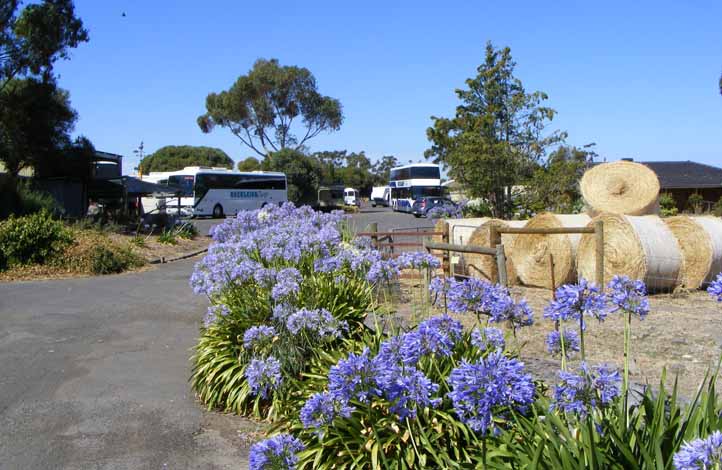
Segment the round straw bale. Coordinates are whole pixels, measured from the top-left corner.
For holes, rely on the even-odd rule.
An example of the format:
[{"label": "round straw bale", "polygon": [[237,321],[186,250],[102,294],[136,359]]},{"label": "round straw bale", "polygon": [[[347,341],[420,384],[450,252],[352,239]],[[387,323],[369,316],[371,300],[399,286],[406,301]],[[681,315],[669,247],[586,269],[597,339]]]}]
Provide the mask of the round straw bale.
[{"label": "round straw bale", "polygon": [[[492,256],[470,253],[467,256],[467,274],[470,276],[488,280],[492,282],[498,282],[498,270],[496,259]],[[468,241],[468,245],[487,247],[491,247],[490,238],[490,230],[492,226],[503,227],[523,228],[529,221],[507,221],[500,219],[491,219],[475,229]],[[505,248],[507,277],[510,284],[517,284],[518,282],[516,271],[510,254],[512,245],[516,235],[512,234],[501,234],[501,241]]]},{"label": "round straw bale", "polygon": [[[650,291],[670,289],[676,287],[682,258],[679,246],[674,235],[660,217],[652,215],[646,216],[633,216],[605,213],[598,216],[588,226],[593,226],[594,221],[601,220],[603,224],[604,236],[604,278],[607,283],[614,275],[623,275],[644,281]],[[577,265],[580,276],[589,280],[594,279],[596,269],[595,242],[595,234],[584,234],[579,244],[577,255]]]},{"label": "round straw bale", "polygon": [[690,289],[696,289],[713,279],[716,274],[722,270],[722,220],[715,217],[699,217],[677,216],[663,219],[676,238],[681,251],[682,258],[679,276],[679,284]]},{"label": "round straw bale", "polygon": [[[574,281],[576,276],[575,262],[577,246],[581,237],[581,234],[571,234],[529,235],[518,235],[513,241],[510,254],[519,279],[524,285],[550,288]],[[572,227],[585,227],[590,220],[587,214],[562,214],[542,213],[529,220],[524,228],[549,228]],[[554,264],[554,286],[552,285],[551,266],[552,259]]]},{"label": "round straw bale", "polygon": [[604,163],[595,166],[585,172],[580,183],[581,192],[587,206],[588,211],[592,216],[602,212],[631,215],[644,215],[658,212],[658,201],[660,186],[657,175],[648,167],[642,164],[626,161],[618,161],[611,163]]}]

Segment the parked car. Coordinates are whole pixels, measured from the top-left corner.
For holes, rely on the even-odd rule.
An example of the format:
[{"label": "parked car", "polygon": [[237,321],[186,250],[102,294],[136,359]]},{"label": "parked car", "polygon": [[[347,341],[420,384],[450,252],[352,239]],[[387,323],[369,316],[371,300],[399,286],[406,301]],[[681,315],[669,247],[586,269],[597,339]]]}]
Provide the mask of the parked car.
[{"label": "parked car", "polygon": [[445,212],[450,215],[455,214],[458,210],[458,205],[448,198],[438,197],[425,197],[414,200],[411,212],[415,217],[423,217],[427,216],[429,211],[433,209],[436,212]]},{"label": "parked car", "polygon": [[373,187],[372,190],[370,200],[373,208],[379,205],[386,207],[390,206],[389,205],[390,197],[390,186],[381,186],[377,187]]}]

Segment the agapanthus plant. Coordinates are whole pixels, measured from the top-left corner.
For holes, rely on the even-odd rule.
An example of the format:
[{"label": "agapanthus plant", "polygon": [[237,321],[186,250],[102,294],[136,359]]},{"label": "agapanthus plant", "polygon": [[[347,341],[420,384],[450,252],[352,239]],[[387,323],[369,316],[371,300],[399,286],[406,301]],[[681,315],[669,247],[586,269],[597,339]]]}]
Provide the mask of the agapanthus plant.
[{"label": "agapanthus plant", "polygon": [[298,462],[298,458],[297,454],[304,449],[303,443],[298,439],[288,434],[280,434],[254,444],[251,448],[249,455],[249,470],[291,470],[295,469]]},{"label": "agapanthus plant", "polygon": [[626,276],[614,276],[608,285],[608,297],[614,311],[619,311],[623,313],[625,321],[624,336],[624,366],[622,390],[624,401],[625,414],[624,419],[626,424],[628,413],[629,368],[631,341],[631,320],[634,315],[642,320],[646,317],[650,309],[646,287],[643,281],[639,280],[633,280]]},{"label": "agapanthus plant", "polygon": [[[251,410],[262,418],[267,410],[282,415],[283,402],[289,395],[286,386],[297,386],[299,374],[306,368],[308,361],[330,343],[341,344],[343,339],[359,336],[363,330],[366,313],[372,301],[372,287],[367,278],[370,268],[381,260],[381,255],[366,242],[353,242],[343,227],[346,216],[340,213],[323,214],[306,207],[296,208],[291,203],[255,211],[243,211],[212,229],[213,241],[206,256],[196,266],[190,280],[195,293],[206,295],[214,306],[208,311],[201,334],[213,339],[199,342],[205,348],[216,348],[216,352],[196,351],[192,383],[202,400],[216,404],[233,401],[233,405],[224,405],[236,411]],[[236,392],[245,382],[251,387],[253,396]],[[293,375],[293,380],[284,380],[283,374]],[[380,277],[389,271],[381,269]],[[236,361],[221,360],[236,357]],[[246,399],[255,402],[243,404]]]},{"label": "agapanthus plant", "polygon": [[485,328],[476,328],[472,331],[471,338],[471,344],[483,351],[503,350],[505,346],[505,341],[503,332],[496,328],[489,327]]},{"label": "agapanthus plant", "polygon": [[484,435],[488,434],[510,410],[524,411],[533,402],[535,390],[531,375],[525,373],[523,364],[516,359],[506,357],[500,351],[496,351],[474,363],[464,362],[452,371],[449,377],[449,383],[452,390],[447,394],[453,403],[454,409],[459,418],[473,430]]}]

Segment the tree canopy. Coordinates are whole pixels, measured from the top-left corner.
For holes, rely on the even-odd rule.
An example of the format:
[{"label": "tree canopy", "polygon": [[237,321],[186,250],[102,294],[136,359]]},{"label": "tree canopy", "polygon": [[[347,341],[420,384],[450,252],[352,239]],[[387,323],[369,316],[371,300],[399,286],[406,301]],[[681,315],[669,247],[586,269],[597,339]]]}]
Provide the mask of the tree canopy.
[{"label": "tree canopy", "polygon": [[201,146],[176,146],[170,145],[161,148],[141,160],[140,165],[141,171],[146,174],[152,171],[173,171],[180,170],[187,166],[207,166],[216,167],[233,168],[234,162],[223,150],[216,148]]},{"label": "tree canopy", "polygon": [[547,136],[541,136],[546,125],[557,112],[540,104],[548,98],[544,92],[527,93],[522,84],[513,74],[515,66],[509,48],[495,49],[491,43],[487,43],[485,61],[477,69],[477,76],[466,80],[466,89],[456,89],[456,94],[461,103],[457,106],[455,116],[451,118],[432,117],[433,126],[427,129],[427,136],[432,145],[425,153],[426,157],[449,168],[449,176],[459,182],[471,198],[484,198],[490,203],[494,217],[505,217],[511,213],[511,191],[513,186],[519,184],[531,175],[535,165],[543,156],[547,148],[565,138],[565,133],[554,132]]},{"label": "tree canopy", "polygon": [[[202,131],[208,133],[218,126],[227,128],[247,146],[261,156],[284,149],[302,150],[307,141],[325,131],[334,131],[339,129],[343,121],[342,106],[337,99],[320,94],[313,74],[306,68],[294,66],[281,66],[277,59],[258,59],[247,75],[241,75],[228,90],[209,94],[206,99],[206,113],[198,117],[197,122]],[[294,128],[302,128],[300,136],[295,135]]]},{"label": "tree canopy", "polygon": [[550,211],[560,213],[577,213],[583,208],[579,182],[584,172],[596,154],[591,148],[594,144],[590,144],[580,148],[569,146],[561,146],[549,155],[545,163],[538,166],[527,183],[522,198],[523,205],[530,215],[545,211]]},{"label": "tree canopy", "polygon": [[271,153],[262,161],[262,169],[266,171],[274,171],[285,172],[287,179],[288,199],[297,204],[313,204],[317,199],[317,193],[320,183],[320,176],[321,172],[318,164],[318,160],[299,151],[287,148],[276,152]]},{"label": "tree canopy", "polygon": [[261,170],[261,162],[257,158],[253,157],[248,157],[238,162],[237,167],[238,170],[244,172]]},{"label": "tree canopy", "polygon": [[70,105],[68,92],[58,88],[51,79],[43,82],[33,78],[10,80],[0,94],[0,158],[10,175],[15,176],[25,167],[47,167],[54,166],[47,161],[55,158],[71,145],[70,135],[78,116]]},{"label": "tree canopy", "polygon": [[40,2],[29,4],[18,14],[19,0],[6,0],[0,3],[0,90],[4,89],[14,78],[27,75],[42,76],[46,79],[51,76],[54,63],[58,60],[68,58],[69,50],[88,40],[88,34],[81,20],[75,16],[73,0],[44,0]]}]

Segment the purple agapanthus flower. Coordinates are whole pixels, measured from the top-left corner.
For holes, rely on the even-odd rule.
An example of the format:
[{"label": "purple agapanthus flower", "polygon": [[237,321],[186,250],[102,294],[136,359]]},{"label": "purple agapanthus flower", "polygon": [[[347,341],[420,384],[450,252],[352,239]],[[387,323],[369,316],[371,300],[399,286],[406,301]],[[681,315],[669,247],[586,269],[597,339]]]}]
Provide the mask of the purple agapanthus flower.
[{"label": "purple agapanthus flower", "polygon": [[581,321],[584,328],[584,316],[590,316],[595,318],[601,322],[606,318],[608,312],[607,301],[606,297],[599,287],[589,283],[584,279],[580,279],[578,284],[569,284],[560,286],[555,292],[555,298],[547,307],[544,312],[544,317],[554,321],[564,321],[568,320]]},{"label": "purple agapanthus flower", "polygon": [[553,356],[561,356],[562,352],[562,338],[564,342],[563,348],[566,358],[570,358],[574,353],[580,351],[580,341],[579,336],[575,330],[569,329],[563,329],[563,337],[562,332],[554,330],[547,335],[545,343],[547,351]]},{"label": "purple agapanthus flower", "polygon": [[253,350],[263,346],[271,342],[276,333],[275,328],[269,325],[259,325],[248,328],[245,332],[243,339],[244,349]]},{"label": "purple agapanthus flower", "polygon": [[461,337],[463,329],[461,323],[447,315],[441,315],[430,319],[420,323],[416,329],[402,336],[401,354],[406,360],[408,364],[417,362],[420,357],[427,355],[431,355],[435,357],[443,357],[450,356],[454,348],[456,343]]},{"label": "purple agapanthus flower", "polygon": [[457,368],[453,369],[449,377],[449,384],[452,390],[448,394],[453,404],[454,410],[458,417],[474,431],[485,435],[494,429],[495,421],[511,409],[525,412],[534,399],[535,389],[531,376],[524,373],[523,364],[515,359],[505,357],[499,350],[474,363],[464,361]]},{"label": "purple agapanthus flower", "polygon": [[336,417],[349,418],[354,409],[345,402],[335,398],[328,392],[321,392],[313,395],[306,401],[300,412],[300,420],[305,428],[315,428],[318,435],[323,437],[323,427],[331,424]]},{"label": "purple agapanthus flower", "polygon": [[230,312],[229,308],[223,304],[216,304],[208,307],[204,320],[204,326],[207,328],[221,318],[226,317]]},{"label": "purple agapanthus flower", "polygon": [[707,292],[711,295],[716,298],[718,302],[722,302],[722,273],[720,273],[716,276],[715,280],[710,283],[708,287]]},{"label": "purple agapanthus flower", "polygon": [[612,311],[620,311],[629,312],[637,316],[641,319],[644,319],[650,310],[649,302],[645,284],[640,280],[632,280],[626,276],[615,276],[608,285],[609,292],[608,296],[609,300],[612,305]]},{"label": "purple agapanthus flower", "polygon": [[253,358],[246,367],[244,375],[253,393],[260,396],[265,399],[269,397],[271,391],[278,389],[282,382],[281,365],[277,359],[271,356],[265,359]]},{"label": "purple agapanthus flower", "polygon": [[249,453],[249,470],[291,470],[295,469],[298,462],[298,453],[304,450],[304,445],[300,440],[288,434],[280,434],[257,443],[252,446]]},{"label": "purple agapanthus flower", "polygon": [[400,419],[415,418],[418,409],[428,406],[435,407],[441,403],[441,399],[431,397],[439,390],[439,385],[431,381],[424,373],[412,366],[404,366],[398,363],[384,363],[380,361],[376,363],[378,373],[376,381],[382,395],[390,403],[389,410],[399,416]]},{"label": "purple agapanthus flower", "polygon": [[722,432],[715,431],[707,437],[699,439],[683,444],[678,452],[674,455],[673,460],[676,470],[709,470],[722,468]]},{"label": "purple agapanthus flower", "polygon": [[396,260],[398,266],[402,269],[408,268],[411,269],[438,269],[441,265],[438,258],[428,253],[420,252],[403,252]]},{"label": "purple agapanthus flower", "polygon": [[326,309],[316,309],[312,310],[303,308],[292,314],[286,318],[286,328],[294,335],[298,335],[302,330],[320,338],[338,338],[347,328],[345,322],[340,322],[334,318],[332,314]]},{"label": "purple agapanthus flower", "polygon": [[372,264],[367,274],[367,280],[372,283],[377,284],[386,282],[387,283],[399,276],[399,268],[395,260],[378,260]]},{"label": "purple agapanthus flower", "polygon": [[491,327],[481,328],[483,329],[476,328],[472,331],[471,338],[471,344],[483,351],[503,350],[505,346],[505,341],[503,332],[499,329]]},{"label": "purple agapanthus flower", "polygon": [[554,397],[551,408],[584,417],[595,409],[610,405],[620,394],[621,377],[617,370],[605,365],[599,365],[590,370],[586,363],[581,363],[579,370],[575,372],[559,371],[560,382],[555,386]]},{"label": "purple agapanthus flower", "polygon": [[353,400],[357,400],[363,403],[367,403],[372,396],[379,396],[381,392],[376,384],[377,371],[368,348],[364,348],[361,354],[350,353],[346,360],[341,360],[334,366],[330,368],[328,376],[328,386],[331,396],[335,399],[341,402],[347,403]]},{"label": "purple agapanthus flower", "polygon": [[302,277],[297,268],[284,268],[277,273],[275,277],[275,284],[272,289],[271,294],[272,298],[277,301],[287,297],[298,292],[300,288],[300,282],[302,281]]}]

